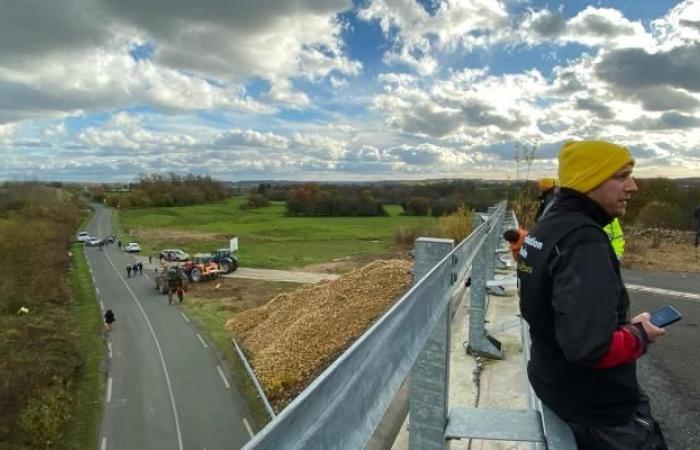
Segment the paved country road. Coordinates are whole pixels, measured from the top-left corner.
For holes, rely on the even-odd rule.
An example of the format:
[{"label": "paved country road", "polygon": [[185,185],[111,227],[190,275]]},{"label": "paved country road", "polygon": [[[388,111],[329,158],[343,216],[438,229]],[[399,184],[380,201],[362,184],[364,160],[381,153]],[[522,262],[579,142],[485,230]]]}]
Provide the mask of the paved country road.
[{"label": "paved country road", "polygon": [[[117,317],[113,331],[108,334],[107,385],[99,450],[118,449],[130,450],[187,449],[239,449],[251,438],[250,413],[247,404],[236,390],[225,365],[218,360],[212,346],[198,334],[197,330],[176,304],[168,305],[167,298],[157,293],[152,279],[146,274],[127,277],[126,266],[136,261],[132,256],[119,250],[115,242],[101,251],[96,247],[86,247],[86,253],[103,310],[112,309]],[[102,238],[111,234],[111,210],[98,206],[88,228],[89,233]]]},{"label": "paved country road", "polygon": [[[651,398],[654,414],[661,424],[671,450],[682,449],[695,450],[700,448],[700,362],[700,274],[623,270],[623,276],[630,292],[632,314],[644,311],[651,311],[663,305],[670,304],[677,308],[684,317],[681,321],[667,327],[667,334],[651,345],[646,355],[641,358],[638,366],[640,382]],[[678,295],[678,292],[690,294],[683,296]]]}]

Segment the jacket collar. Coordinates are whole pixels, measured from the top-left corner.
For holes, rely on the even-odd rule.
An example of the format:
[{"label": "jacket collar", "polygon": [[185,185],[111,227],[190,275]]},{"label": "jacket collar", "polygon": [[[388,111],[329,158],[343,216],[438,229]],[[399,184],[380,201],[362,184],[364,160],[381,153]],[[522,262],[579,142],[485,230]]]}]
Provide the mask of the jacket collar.
[{"label": "jacket collar", "polygon": [[608,225],[613,219],[599,204],[585,195],[577,191],[566,188],[561,188],[556,202],[552,207],[553,211],[560,212],[572,212],[574,211],[582,213],[588,216],[602,227]]}]

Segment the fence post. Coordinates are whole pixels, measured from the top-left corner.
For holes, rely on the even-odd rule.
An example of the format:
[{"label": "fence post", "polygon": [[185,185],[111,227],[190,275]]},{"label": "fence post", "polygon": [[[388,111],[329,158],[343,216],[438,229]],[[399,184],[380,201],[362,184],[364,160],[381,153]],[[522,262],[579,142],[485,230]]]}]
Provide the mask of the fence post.
[{"label": "fence post", "polygon": [[[411,374],[409,410],[410,421],[409,450],[445,450],[444,432],[447,420],[448,396],[450,318],[449,296],[444,299],[447,306],[413,367]],[[454,243],[453,239],[419,238],[415,243],[414,284],[418,281],[453,249]],[[454,271],[450,279],[443,282],[453,283]]]},{"label": "fence post", "polygon": [[[493,276],[495,265],[495,246],[497,242],[497,231],[492,227],[485,240],[478,251],[472,267],[470,294],[469,321],[469,342],[467,350],[471,353],[501,360],[502,355],[500,342],[487,334],[485,327],[485,319],[487,304],[486,281]],[[494,214],[488,220],[494,220]],[[493,227],[497,224],[488,224]]]}]

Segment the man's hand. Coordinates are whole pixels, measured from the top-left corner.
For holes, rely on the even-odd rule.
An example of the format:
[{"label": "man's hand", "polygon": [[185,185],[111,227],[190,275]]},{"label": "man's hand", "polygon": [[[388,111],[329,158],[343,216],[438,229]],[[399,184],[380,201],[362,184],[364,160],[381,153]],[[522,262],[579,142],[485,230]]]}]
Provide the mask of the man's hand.
[{"label": "man's hand", "polygon": [[647,312],[643,312],[632,319],[631,323],[640,323],[642,326],[650,342],[654,342],[658,337],[664,335],[666,331],[664,328],[660,328],[652,324],[650,321],[651,314]]}]

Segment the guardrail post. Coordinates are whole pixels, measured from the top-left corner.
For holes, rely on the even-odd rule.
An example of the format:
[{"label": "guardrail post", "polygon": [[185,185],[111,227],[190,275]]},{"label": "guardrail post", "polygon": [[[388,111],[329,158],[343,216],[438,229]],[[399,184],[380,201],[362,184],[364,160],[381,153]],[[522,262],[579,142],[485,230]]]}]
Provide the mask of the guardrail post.
[{"label": "guardrail post", "polygon": [[492,279],[495,272],[495,260],[496,250],[500,233],[500,226],[499,222],[494,214],[496,207],[488,207],[488,213],[489,217],[492,222],[490,225],[490,230],[485,244],[486,244],[488,252],[486,259],[486,279],[488,280]]},{"label": "guardrail post", "polygon": [[[409,450],[442,450],[446,448],[444,441],[444,430],[447,422],[448,394],[450,317],[449,297],[444,300],[448,305],[415,363],[411,373],[411,381],[409,407],[410,425]],[[417,282],[453,249],[455,243],[452,239],[418,238],[415,243],[414,283]],[[455,276],[453,271],[450,279],[443,282],[452,284]]]},{"label": "guardrail post", "polygon": [[[470,292],[469,323],[469,337],[468,352],[491,358],[501,359],[502,355],[500,342],[486,333],[485,324],[485,318],[487,305],[486,280],[493,276],[495,264],[495,248],[498,229],[493,228],[494,224],[490,224],[492,228],[479,250],[472,268]],[[494,220],[493,214],[489,220]]]}]

